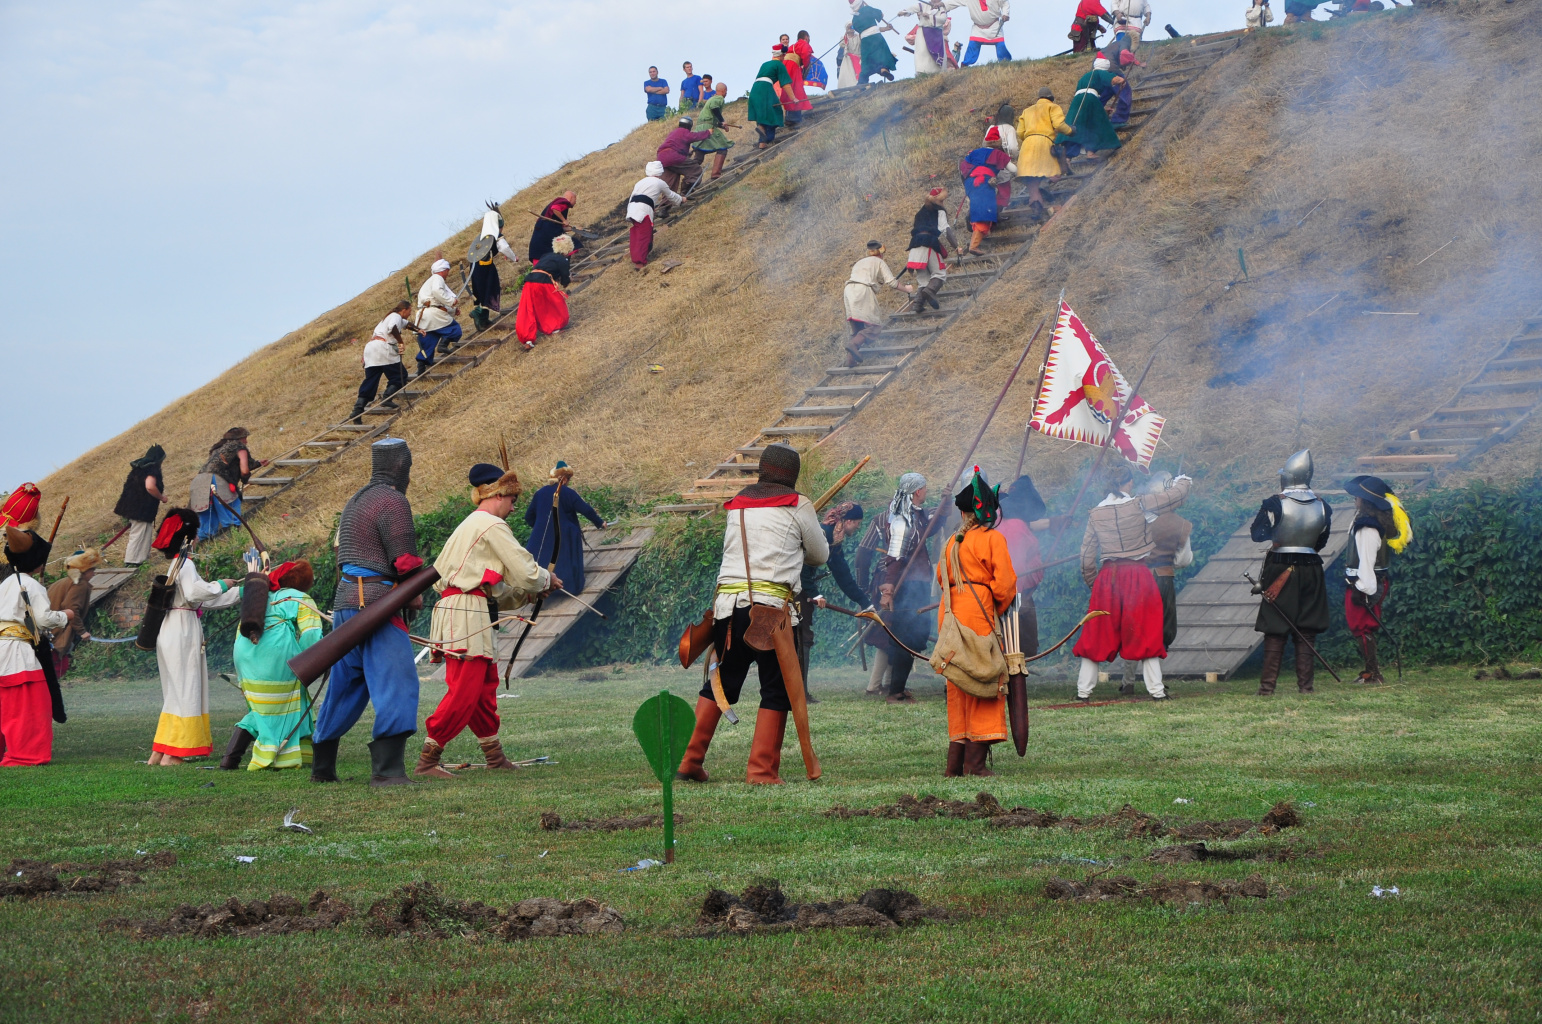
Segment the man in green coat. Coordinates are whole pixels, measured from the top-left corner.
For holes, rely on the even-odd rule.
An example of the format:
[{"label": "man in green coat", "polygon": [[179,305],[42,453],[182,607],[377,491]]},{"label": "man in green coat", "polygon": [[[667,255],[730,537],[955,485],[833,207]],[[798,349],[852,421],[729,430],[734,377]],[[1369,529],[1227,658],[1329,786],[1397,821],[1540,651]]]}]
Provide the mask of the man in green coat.
[{"label": "man in green coat", "polygon": [[860,81],[864,85],[870,76],[876,74],[888,81],[893,81],[893,72],[897,65],[896,57],[880,33],[893,28],[885,21],[881,11],[864,0],[850,0],[852,15],[851,28],[861,39],[860,62]]},{"label": "man in green coat", "polygon": [[701,113],[696,122],[697,126],[712,133],[707,138],[694,144],[693,148],[704,158],[711,155],[713,161],[710,177],[715,181],[721,174],[728,150],[735,144],[727,138],[724,128],[730,125],[724,120],[722,112],[726,103],[727,83],[718,83],[703,105]]},{"label": "man in green coat", "polygon": [[773,47],[773,57],[761,65],[749,94],[747,119],[755,123],[760,140],[759,148],[763,150],[774,141],[776,130],[785,124],[782,102],[782,89],[791,87],[791,79],[782,58],[786,48],[778,44]]},{"label": "man in green coat", "polygon": [[1093,69],[1081,77],[1067,113],[1067,121],[1072,129],[1071,134],[1058,136],[1056,141],[1064,144],[1067,157],[1074,157],[1084,151],[1093,153],[1118,149],[1122,143],[1109,119],[1104,104],[1126,80],[1122,77],[1112,74],[1110,60],[1100,57],[1094,61]]}]

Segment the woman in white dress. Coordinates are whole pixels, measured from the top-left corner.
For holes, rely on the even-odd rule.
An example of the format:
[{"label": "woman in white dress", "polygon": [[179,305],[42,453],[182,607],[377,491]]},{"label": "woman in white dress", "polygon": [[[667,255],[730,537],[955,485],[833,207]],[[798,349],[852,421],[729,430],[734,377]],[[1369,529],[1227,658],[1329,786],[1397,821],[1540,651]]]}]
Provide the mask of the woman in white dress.
[{"label": "woman in white dress", "polygon": [[184,552],[184,546],[198,535],[199,521],[195,512],[184,508],[169,511],[152,546],[171,560],[167,578],[174,583],[173,602],[162,623],[155,646],[163,696],[163,707],[148,764],[166,766],[181,764],[186,757],[209,755],[213,748],[208,712],[209,704],[208,675],[199,609],[218,609],[239,605],[242,589],[232,580],[204,581],[190,558]]}]

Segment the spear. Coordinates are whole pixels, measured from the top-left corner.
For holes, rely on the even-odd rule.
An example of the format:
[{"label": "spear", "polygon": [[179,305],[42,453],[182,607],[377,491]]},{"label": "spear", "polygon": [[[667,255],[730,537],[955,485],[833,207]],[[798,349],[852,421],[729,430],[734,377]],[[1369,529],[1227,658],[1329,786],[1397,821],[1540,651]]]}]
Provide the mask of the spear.
[{"label": "spear", "polygon": [[822,511],[834,498],[865,466],[871,460],[871,454],[862,458],[855,467],[841,478],[814,502],[815,512]]},{"label": "spear", "polygon": [[67,494],[63,500],[61,507],[48,539],[48,544],[52,545],[69,503],[70,498]]}]

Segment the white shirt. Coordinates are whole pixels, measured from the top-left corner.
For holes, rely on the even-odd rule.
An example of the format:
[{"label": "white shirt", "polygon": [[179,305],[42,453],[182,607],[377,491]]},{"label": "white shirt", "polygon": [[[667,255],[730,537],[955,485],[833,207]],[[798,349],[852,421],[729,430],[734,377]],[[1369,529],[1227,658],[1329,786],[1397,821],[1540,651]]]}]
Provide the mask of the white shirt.
[{"label": "white shirt", "polygon": [[969,0],[963,6],[968,10],[975,29],[970,38],[985,41],[992,41],[1001,38],[1005,20],[1010,17],[1010,0]]},{"label": "white shirt", "polygon": [[653,217],[656,205],[661,201],[665,201],[674,206],[678,206],[684,201],[684,197],[669,189],[661,178],[649,176],[639,181],[631,191],[631,196],[646,196],[654,201],[655,207],[639,202],[629,202],[626,212],[626,219],[636,223]]},{"label": "white shirt", "polygon": [[1107,6],[1108,11],[1114,17],[1116,25],[1119,17],[1123,16],[1132,25],[1139,23],[1145,26],[1149,26],[1152,14],[1147,0],[1110,0]]},{"label": "white shirt", "polygon": [[1383,540],[1380,530],[1367,526],[1355,530],[1353,540],[1358,556],[1359,568],[1346,568],[1346,576],[1354,579],[1355,589],[1367,595],[1376,595],[1378,588],[1374,568]]},{"label": "white shirt", "polygon": [[[796,595],[800,590],[803,565],[824,565],[829,559],[829,546],[811,500],[800,494],[797,506],[738,509],[728,512],[723,543],[723,553],[718,580],[719,584],[744,582],[745,560],[740,530],[741,516],[749,545],[749,565],[753,580],[784,584]],[[719,619],[731,618],[734,607],[748,607],[751,595],[746,593],[718,594],[714,603],[714,616]],[[783,601],[771,595],[756,592],[753,597],[755,603],[783,606]]]},{"label": "white shirt", "polygon": [[[62,629],[69,621],[63,612],[51,610],[45,588],[28,574],[15,573],[0,583],[0,622],[12,622],[25,625],[25,609],[21,596],[23,586],[32,610],[34,623],[38,629]],[[12,638],[0,638],[0,678],[23,673],[41,672],[42,668],[31,645],[20,639]]]},{"label": "white shirt", "polygon": [[440,274],[431,274],[420,288],[417,299],[418,312],[415,325],[424,331],[438,330],[454,322],[454,318],[449,311],[455,307],[457,300],[456,294]]},{"label": "white shirt", "polygon": [[914,15],[919,26],[940,29],[946,28],[949,20],[949,12],[963,6],[965,0],[945,0],[940,7],[934,9],[931,4],[922,0],[922,2],[902,8],[895,16]]},{"label": "white shirt", "polygon": [[363,364],[366,368],[400,363],[401,357],[397,345],[402,332],[408,322],[396,312],[392,312],[375,327],[372,339],[366,343],[363,352]]}]

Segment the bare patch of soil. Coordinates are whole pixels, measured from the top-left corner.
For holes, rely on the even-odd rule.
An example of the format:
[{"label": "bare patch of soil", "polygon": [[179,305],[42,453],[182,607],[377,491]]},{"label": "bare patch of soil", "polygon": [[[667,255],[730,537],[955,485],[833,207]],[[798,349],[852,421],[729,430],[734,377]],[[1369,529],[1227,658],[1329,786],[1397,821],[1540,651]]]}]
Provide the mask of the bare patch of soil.
[{"label": "bare patch of soil", "polygon": [[974,801],[944,800],[932,795],[917,797],[910,795],[902,795],[895,804],[866,809],[852,809],[838,804],[826,811],[826,816],[839,819],[866,817],[918,820],[935,817],[966,819],[987,818],[1003,813],[1001,806],[991,794],[980,792]]},{"label": "bare patch of soil", "polygon": [[[540,829],[548,831],[607,831],[630,830],[663,826],[664,820],[662,814],[654,814],[631,817],[615,817],[600,819],[588,819],[564,822],[559,815],[553,812],[543,812],[540,816]],[[684,817],[677,813],[674,817],[674,823],[678,825],[683,823]]]},{"label": "bare patch of soil", "polygon": [[1207,861],[1231,861],[1284,862],[1310,855],[1310,851],[1305,851],[1293,845],[1271,846],[1242,850],[1209,848],[1204,841],[1159,847],[1144,858],[1147,862],[1163,864],[1188,863]]},{"label": "bare patch of soil", "polygon": [[392,894],[375,902],[366,913],[366,932],[379,937],[445,938],[454,935],[474,937],[484,934],[506,940],[569,935],[621,934],[625,921],[615,909],[590,898],[568,901],[542,897],[524,900],[503,912],[480,901],[460,901],[446,898],[433,883],[414,883],[398,887]]},{"label": "bare patch of soil", "polygon": [[1254,874],[1241,881],[1227,880],[1212,881],[1168,880],[1159,876],[1144,884],[1128,876],[1092,876],[1081,882],[1055,877],[1046,882],[1044,894],[1047,899],[1083,902],[1098,902],[1114,900],[1149,900],[1166,903],[1201,904],[1216,902],[1227,903],[1234,898],[1267,899],[1272,893],[1261,875]]},{"label": "bare patch of soil", "polygon": [[332,898],[323,890],[316,890],[306,904],[287,894],[275,894],[267,900],[255,900],[244,903],[233,896],[222,904],[196,907],[183,903],[164,921],[115,918],[103,922],[99,927],[104,931],[123,931],[141,939],[156,939],[172,937],[218,938],[223,937],[250,937],[304,933],[335,929],[351,916],[352,910],[348,904]]},{"label": "bare patch of soil", "polygon": [[1112,829],[1128,839],[1169,837],[1187,840],[1230,840],[1255,832],[1265,836],[1302,824],[1302,819],[1291,803],[1279,802],[1258,821],[1239,819],[1185,823],[1170,823],[1125,804],[1119,811],[1082,820],[1072,816],[1061,817],[1052,813],[1020,806],[1007,809],[991,794],[981,791],[973,802],[940,799],[931,795],[920,797],[904,795],[895,804],[857,810],[837,804],[825,812],[827,816],[839,819],[862,817],[917,820],[936,817],[987,820],[992,827],[1023,828]]},{"label": "bare patch of soil", "polygon": [[123,886],[142,883],[143,879],[138,872],[146,869],[170,867],[176,863],[176,855],[168,850],[156,854],[124,859],[107,860],[99,863],[55,862],[21,859],[13,860],[0,883],[0,897],[32,898],[58,894],[112,892]]},{"label": "bare patch of soil", "polygon": [[1474,680],[1495,680],[1518,679],[1525,680],[1542,678],[1542,669],[1534,667],[1512,670],[1502,664],[1491,668],[1479,669],[1473,673]]},{"label": "bare patch of soil", "polygon": [[789,902],[776,880],[764,880],[746,888],[739,897],[719,889],[711,889],[704,898],[697,922],[704,934],[734,932],[743,934],[795,930],[862,927],[883,929],[911,926],[926,920],[947,917],[946,912],[934,907],[926,907],[916,895],[904,890],[881,888],[870,889],[853,902],[840,901],[797,904]]}]

